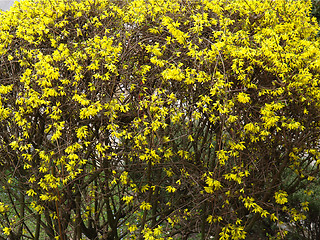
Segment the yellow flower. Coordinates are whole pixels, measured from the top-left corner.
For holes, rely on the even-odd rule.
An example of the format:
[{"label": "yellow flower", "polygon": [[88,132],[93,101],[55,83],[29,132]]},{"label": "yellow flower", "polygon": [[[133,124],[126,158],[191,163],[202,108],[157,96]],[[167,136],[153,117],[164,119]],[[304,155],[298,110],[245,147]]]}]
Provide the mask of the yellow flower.
[{"label": "yellow flower", "polygon": [[144,200],[141,204],[140,209],[145,210],[150,210],[152,206],[150,203],[146,203]]},{"label": "yellow flower", "polygon": [[2,229],[4,230],[3,231],[5,235],[10,235],[12,229],[7,227],[6,227]]},{"label": "yellow flower", "polygon": [[238,94],[237,99],[240,103],[248,103],[250,100],[250,98],[248,94],[242,92]]},{"label": "yellow flower", "polygon": [[279,204],[284,204],[288,202],[287,196],[289,195],[284,191],[280,190],[281,191],[276,192],[274,197],[275,197],[276,202]]},{"label": "yellow flower", "polygon": [[175,192],[176,190],[176,188],[171,186],[167,186],[166,191],[169,192]]}]

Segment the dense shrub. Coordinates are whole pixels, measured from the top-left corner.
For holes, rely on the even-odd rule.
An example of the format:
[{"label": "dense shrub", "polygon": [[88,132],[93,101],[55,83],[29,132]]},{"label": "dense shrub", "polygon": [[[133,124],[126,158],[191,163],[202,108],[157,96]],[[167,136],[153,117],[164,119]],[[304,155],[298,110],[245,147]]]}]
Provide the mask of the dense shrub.
[{"label": "dense shrub", "polygon": [[[117,1],[93,0],[74,1],[70,0],[27,0],[15,3],[11,10],[0,14],[0,146],[1,182],[0,225],[9,239],[125,239],[244,239],[255,234],[256,225],[266,221],[270,226],[281,225],[280,220],[299,222],[305,218],[306,201],[293,207],[288,202],[288,197],[301,189],[301,181],[312,182],[318,175],[320,121],[319,60],[319,44],[316,38],[318,26],[309,16],[310,3],[305,1],[263,0],[228,0],[224,1],[154,0]],[[287,233],[283,228],[269,228],[260,234],[282,238]]]}]

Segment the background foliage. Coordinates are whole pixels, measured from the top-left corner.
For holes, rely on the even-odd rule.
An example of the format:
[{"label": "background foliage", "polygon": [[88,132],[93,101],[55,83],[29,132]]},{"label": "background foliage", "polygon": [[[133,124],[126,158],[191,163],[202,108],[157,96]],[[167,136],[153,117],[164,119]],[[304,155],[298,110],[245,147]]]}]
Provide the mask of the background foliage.
[{"label": "background foliage", "polygon": [[0,226],[3,232],[2,239],[183,239],[244,239],[259,235],[264,238],[285,238],[288,228],[304,223],[311,205],[312,185],[318,175],[320,102],[319,81],[319,43],[316,37],[319,28],[315,19],[310,19],[311,3],[306,1],[240,0],[215,1],[149,0],[118,1],[92,0],[77,1],[67,0],[27,0],[15,3],[10,11],[1,13],[0,38],[0,162],[1,180]]}]

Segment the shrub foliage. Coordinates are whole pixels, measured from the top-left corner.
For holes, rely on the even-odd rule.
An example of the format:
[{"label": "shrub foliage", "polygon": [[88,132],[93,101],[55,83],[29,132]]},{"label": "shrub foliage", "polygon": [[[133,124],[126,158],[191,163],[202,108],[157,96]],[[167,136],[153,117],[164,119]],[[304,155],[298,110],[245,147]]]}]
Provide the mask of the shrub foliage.
[{"label": "shrub foliage", "polygon": [[[15,3],[11,10],[0,14],[0,161],[1,180],[0,225],[3,231],[2,239],[125,239],[245,239],[263,224],[281,226],[283,222],[302,222],[308,209],[308,201],[290,205],[287,197],[304,188],[303,194],[310,194],[308,186],[318,175],[320,125],[319,44],[316,38],[318,26],[315,20],[309,18],[310,2],[302,0],[132,0],[128,1],[104,0],[27,0]],[[263,235],[280,238],[287,233],[282,227],[260,229]]]}]

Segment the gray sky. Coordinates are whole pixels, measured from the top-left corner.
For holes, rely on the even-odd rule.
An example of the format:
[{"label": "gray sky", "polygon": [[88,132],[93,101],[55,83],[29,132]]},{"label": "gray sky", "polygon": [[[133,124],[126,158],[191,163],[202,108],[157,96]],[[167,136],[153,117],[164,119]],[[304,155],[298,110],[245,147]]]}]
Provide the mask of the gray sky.
[{"label": "gray sky", "polygon": [[8,10],[13,4],[15,0],[0,0],[0,9],[4,10]]}]

